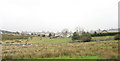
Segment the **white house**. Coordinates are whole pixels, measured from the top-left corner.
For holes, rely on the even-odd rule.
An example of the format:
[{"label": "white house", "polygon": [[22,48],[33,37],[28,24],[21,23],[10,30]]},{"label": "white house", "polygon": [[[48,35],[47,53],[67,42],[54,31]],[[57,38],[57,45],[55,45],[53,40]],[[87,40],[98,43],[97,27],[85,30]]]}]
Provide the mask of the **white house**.
[{"label": "white house", "polygon": [[120,32],[120,28],[118,29],[112,29],[104,30],[101,32]]}]

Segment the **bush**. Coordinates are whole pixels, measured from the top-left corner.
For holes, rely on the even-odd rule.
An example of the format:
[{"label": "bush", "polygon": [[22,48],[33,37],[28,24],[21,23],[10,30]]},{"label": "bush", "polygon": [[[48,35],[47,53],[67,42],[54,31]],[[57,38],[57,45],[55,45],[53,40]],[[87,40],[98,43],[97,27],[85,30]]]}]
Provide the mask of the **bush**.
[{"label": "bush", "polygon": [[118,35],[115,35],[114,40],[120,40],[120,34],[116,34]]},{"label": "bush", "polygon": [[72,40],[80,40],[84,42],[88,42],[91,41],[92,37],[91,39],[91,34],[87,33],[82,34],[81,36],[75,32],[74,31],[72,38]]},{"label": "bush", "polygon": [[79,34],[76,33],[78,32],[74,32],[72,38],[72,40],[80,40],[80,38]]},{"label": "bush", "polygon": [[86,34],[81,35],[81,39],[83,42],[87,42],[91,41],[91,35],[88,33],[84,33]]},{"label": "bush", "polygon": [[50,32],[48,37],[51,37],[52,35]]},{"label": "bush", "polygon": [[45,37],[45,35],[42,35],[42,37]]}]

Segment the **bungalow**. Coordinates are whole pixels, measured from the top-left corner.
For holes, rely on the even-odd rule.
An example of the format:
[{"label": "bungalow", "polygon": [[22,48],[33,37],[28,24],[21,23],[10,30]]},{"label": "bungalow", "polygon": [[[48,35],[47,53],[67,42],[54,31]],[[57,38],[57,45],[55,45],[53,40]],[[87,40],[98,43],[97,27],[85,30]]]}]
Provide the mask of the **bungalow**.
[{"label": "bungalow", "polygon": [[112,29],[104,30],[101,32],[120,32],[120,28],[118,29]]}]

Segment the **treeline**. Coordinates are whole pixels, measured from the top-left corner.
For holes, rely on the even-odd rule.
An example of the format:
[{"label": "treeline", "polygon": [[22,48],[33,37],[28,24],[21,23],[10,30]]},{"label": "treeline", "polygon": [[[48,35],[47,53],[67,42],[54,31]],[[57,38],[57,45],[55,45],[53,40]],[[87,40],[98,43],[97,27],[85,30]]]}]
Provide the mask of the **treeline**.
[{"label": "treeline", "polygon": [[120,34],[120,32],[115,32],[103,33],[96,33],[96,32],[90,35],[93,37],[100,36],[113,36],[117,34]]},{"label": "treeline", "polygon": [[2,34],[2,40],[8,40],[21,39],[28,39],[28,38],[33,36],[29,35],[18,35],[6,34]]},{"label": "treeline", "polygon": [[[78,40],[78,42],[86,42],[93,41],[92,38],[92,37],[101,36],[114,36],[114,38],[112,39],[110,38],[104,40],[120,40],[120,32],[116,32],[106,33],[96,33],[96,32],[92,34],[87,32],[83,32],[80,36],[79,33],[75,32],[74,31],[72,38],[73,42],[74,41]],[[98,39],[101,40],[103,39]]]}]

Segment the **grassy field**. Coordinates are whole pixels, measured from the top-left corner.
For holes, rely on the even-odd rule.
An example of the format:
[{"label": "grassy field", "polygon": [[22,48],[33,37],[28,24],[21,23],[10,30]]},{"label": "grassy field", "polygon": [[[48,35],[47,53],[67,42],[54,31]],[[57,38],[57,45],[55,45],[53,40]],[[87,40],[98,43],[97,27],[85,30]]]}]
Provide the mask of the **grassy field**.
[{"label": "grassy field", "polygon": [[[40,37],[34,37],[32,39],[28,39],[28,42],[26,43],[33,44],[33,43],[67,43],[73,40],[71,38],[53,38],[51,39],[49,37],[42,37],[41,39]],[[102,36],[102,37],[92,37],[92,40],[107,40],[110,39],[113,40],[114,36]],[[17,42],[15,42],[16,40],[6,40],[5,42],[2,43],[5,44],[9,42],[13,44],[17,44]],[[26,41],[27,41],[27,39],[17,39],[23,42],[20,42],[20,44],[25,44]],[[13,43],[12,42],[13,42]]]},{"label": "grassy field", "polygon": [[63,43],[72,41],[71,38],[53,38],[51,39],[47,37],[42,37],[42,39],[39,37],[34,37],[33,39],[28,42],[33,43]]},{"label": "grassy field", "polygon": [[75,57],[67,56],[63,56],[61,57],[57,57],[45,58],[36,58],[39,59],[104,59],[104,58],[97,56],[79,56]]},{"label": "grassy field", "polygon": [[[46,37],[42,38],[38,37],[33,37],[32,39],[28,39],[28,44],[33,44],[31,45],[22,45],[6,46],[1,46],[3,47],[2,54],[3,59],[117,59],[118,55],[118,40],[112,40],[106,41],[108,40],[103,41],[89,42],[73,43],[68,43],[73,40],[70,39],[72,38],[55,38],[51,39]],[[113,38],[113,36],[108,36],[104,37],[92,37],[92,39],[102,39]],[[21,44],[24,44],[26,40],[27,39],[22,39],[23,43],[22,41]],[[14,40],[6,40],[9,41],[16,41]]]},{"label": "grassy field", "polygon": [[98,37],[92,37],[92,40],[105,40],[110,39],[114,39],[114,36],[100,36]]},{"label": "grassy field", "polygon": [[108,42],[106,42],[102,41],[104,42],[94,42],[78,43],[43,43],[30,45],[22,46],[23,45],[15,46],[3,46],[3,58],[6,59],[17,59],[15,58],[20,59],[47,59],[45,58],[50,59],[106,59],[104,58],[109,59],[116,59],[118,56],[118,42],[114,41]]},{"label": "grassy field", "polygon": [[[34,37],[31,39],[18,39],[19,41],[23,41],[21,42],[16,42],[16,40],[6,40],[2,43],[4,44],[20,44],[18,43],[22,44],[26,44],[24,43],[28,40],[27,44],[28,42],[28,44],[41,43],[64,43],[72,41],[71,38],[53,38],[51,39],[47,37],[41,37],[43,38],[38,37]],[[8,43],[8,42],[9,42],[10,43]],[[15,43],[12,43],[13,42]]]}]

